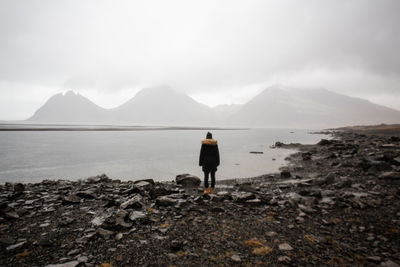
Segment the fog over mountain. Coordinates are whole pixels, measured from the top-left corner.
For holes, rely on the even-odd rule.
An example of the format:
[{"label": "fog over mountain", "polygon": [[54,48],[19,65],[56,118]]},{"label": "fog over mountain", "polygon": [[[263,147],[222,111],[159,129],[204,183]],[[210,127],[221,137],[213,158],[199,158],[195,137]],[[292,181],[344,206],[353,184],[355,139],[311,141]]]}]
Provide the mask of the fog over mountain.
[{"label": "fog over mountain", "polygon": [[363,99],[346,96],[323,89],[294,89],[276,86],[267,88],[244,105],[226,105],[210,108],[197,102],[185,94],[177,92],[169,87],[165,86],[149,88],[143,89],[132,98],[120,106],[112,109],[103,109],[81,95],[70,91],[65,94],[58,94],[50,98],[27,122],[58,124],[117,124],[150,125],[209,126],[280,127],[287,128],[317,128],[361,124],[400,123],[400,111],[375,104]]},{"label": "fog over mountain", "polygon": [[65,94],[60,93],[53,96],[40,108],[36,111],[32,117],[27,120],[28,122],[37,123],[64,124],[101,124],[111,122],[109,112],[105,109],[95,104],[91,101],[83,96],[72,91],[69,91]]},{"label": "fog over mountain", "polygon": [[387,123],[400,123],[400,111],[385,107],[360,98],[351,97],[333,92],[323,89],[293,89],[274,86],[266,89],[241,108],[240,111],[230,117],[228,123],[233,125],[267,127],[292,127],[296,128],[313,127],[333,127],[343,125],[372,124]]},{"label": "fog over mountain", "polygon": [[211,110],[206,106],[197,102],[185,94],[177,92],[167,86],[161,86],[157,87],[144,89],[137,93],[136,96],[117,108],[110,110],[115,123],[123,124],[130,123],[142,124],[173,125],[205,125],[215,118],[213,118]]}]

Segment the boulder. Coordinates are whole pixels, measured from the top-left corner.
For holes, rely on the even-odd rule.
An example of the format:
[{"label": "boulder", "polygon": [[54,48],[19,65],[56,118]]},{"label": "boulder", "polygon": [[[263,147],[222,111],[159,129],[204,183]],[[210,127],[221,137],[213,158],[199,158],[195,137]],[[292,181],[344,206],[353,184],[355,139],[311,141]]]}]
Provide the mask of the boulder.
[{"label": "boulder", "polygon": [[[140,184],[144,185],[146,183],[146,184],[155,185],[155,183],[153,179],[142,179],[134,181],[134,183],[135,185],[140,186]],[[145,183],[143,183],[144,181]]]},{"label": "boulder", "polygon": [[93,176],[86,179],[86,182],[90,184],[97,183],[102,183],[104,182],[105,183],[113,181],[105,174],[100,174],[102,175]]},{"label": "boulder", "polygon": [[14,188],[14,193],[21,194],[22,194],[25,189],[25,188],[24,184],[20,183],[17,183],[15,184],[13,190]]},{"label": "boulder", "polygon": [[326,146],[332,144],[332,141],[326,139],[322,139],[316,144],[322,146]]},{"label": "boulder", "polygon": [[289,171],[285,170],[281,172],[280,175],[281,178],[291,178],[291,173]]},{"label": "boulder", "polygon": [[142,198],[140,195],[137,194],[130,199],[122,203],[120,206],[121,209],[134,208],[139,208],[139,209],[143,207]]},{"label": "boulder", "polygon": [[156,186],[152,188],[151,188],[149,192],[150,198],[152,199],[156,199],[157,197],[167,195],[171,193],[171,192],[164,187],[162,186]]},{"label": "boulder", "polygon": [[284,145],[284,143],[278,141],[274,143],[276,144],[274,146],[278,148],[285,146]]},{"label": "boulder", "polygon": [[126,195],[128,195],[136,193],[141,193],[142,191],[138,186],[134,185],[133,185],[127,189],[124,189],[121,193],[121,194]]},{"label": "boulder", "polygon": [[189,174],[179,174],[181,175],[177,175],[175,179],[176,183],[183,186],[184,187],[196,187],[200,186],[201,182],[201,179],[196,176]]}]

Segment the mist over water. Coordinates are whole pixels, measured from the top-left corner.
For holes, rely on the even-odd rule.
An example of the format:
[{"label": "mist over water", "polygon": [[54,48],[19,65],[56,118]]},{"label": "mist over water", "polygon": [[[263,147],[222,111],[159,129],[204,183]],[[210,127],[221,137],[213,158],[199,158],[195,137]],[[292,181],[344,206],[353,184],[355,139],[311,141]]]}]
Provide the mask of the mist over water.
[{"label": "mist over water", "polygon": [[[152,178],[157,181],[173,180],[178,173],[190,173],[203,177],[198,162],[201,140],[205,138],[206,130],[161,130],[156,131],[70,131],[0,132],[0,182],[39,182],[45,179],[68,179],[75,180],[103,173],[114,179],[129,180]],[[285,164],[284,158],[294,151],[283,149],[272,149],[268,148],[277,141],[288,142],[315,143],[324,136],[313,134],[308,134],[309,130],[269,129],[251,129],[247,130],[216,130],[212,131],[214,138],[218,139],[222,165],[218,168],[217,179],[226,179],[256,176],[277,171],[279,167]],[[265,154],[250,154],[249,151],[261,151]]]}]

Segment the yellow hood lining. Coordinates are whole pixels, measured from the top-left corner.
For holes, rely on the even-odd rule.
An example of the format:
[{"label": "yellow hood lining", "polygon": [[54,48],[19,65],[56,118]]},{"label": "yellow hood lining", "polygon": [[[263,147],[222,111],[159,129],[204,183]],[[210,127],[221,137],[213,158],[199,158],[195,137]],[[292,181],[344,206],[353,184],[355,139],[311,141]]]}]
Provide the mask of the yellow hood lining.
[{"label": "yellow hood lining", "polygon": [[213,139],[204,139],[203,141],[202,139],[202,144],[209,145],[217,145],[217,140]]}]

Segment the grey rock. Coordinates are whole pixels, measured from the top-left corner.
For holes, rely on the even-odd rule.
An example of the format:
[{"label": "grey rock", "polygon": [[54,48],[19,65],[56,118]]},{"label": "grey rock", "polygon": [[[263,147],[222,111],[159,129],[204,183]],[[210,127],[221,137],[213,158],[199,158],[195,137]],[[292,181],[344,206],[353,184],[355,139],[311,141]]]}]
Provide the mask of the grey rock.
[{"label": "grey rock", "polygon": [[253,184],[249,183],[243,183],[238,186],[238,191],[242,192],[246,192],[257,193],[259,189],[260,188],[255,187]]},{"label": "grey rock", "polygon": [[231,259],[235,262],[241,262],[241,259],[239,255],[235,254],[231,256]]},{"label": "grey rock", "polygon": [[302,200],[302,196],[295,192],[291,192],[286,195],[288,200],[289,200],[293,201],[296,205],[297,204]]},{"label": "grey rock", "polygon": [[277,233],[272,231],[268,232],[265,234],[269,237],[273,237],[277,236]]},{"label": "grey rock", "polygon": [[88,261],[88,257],[86,256],[80,256],[77,258],[77,262],[78,261],[81,263],[87,263]]},{"label": "grey rock", "polygon": [[218,193],[217,191],[217,196],[226,197],[224,196],[228,196],[231,194],[227,191],[219,191]]},{"label": "grey rock", "polygon": [[300,210],[301,210],[306,213],[312,213],[313,211],[313,209],[311,207],[300,204],[298,206]]},{"label": "grey rock", "polygon": [[101,228],[98,228],[96,232],[101,236],[106,239],[110,239],[110,238],[114,233],[112,231]]},{"label": "grey rock", "polygon": [[201,183],[201,179],[196,176],[189,174],[179,174],[181,175],[177,175],[175,179],[176,183],[183,186],[184,187],[198,187]]},{"label": "grey rock", "polygon": [[78,261],[72,261],[68,262],[59,264],[53,264],[47,265],[44,267],[75,267],[79,265],[81,263]]},{"label": "grey rock", "polygon": [[70,251],[66,254],[69,256],[76,255],[80,253],[80,249],[74,249]]},{"label": "grey rock", "polygon": [[134,185],[130,186],[130,188],[123,190],[121,193],[125,195],[126,194],[131,195],[129,194],[137,193],[141,193],[142,191],[138,186]]},{"label": "grey rock", "polygon": [[136,186],[140,188],[141,187],[148,187],[152,184],[146,181],[139,181],[135,183]]},{"label": "grey rock", "polygon": [[370,256],[365,258],[367,259],[367,260],[371,262],[378,263],[380,263],[382,261],[381,257],[377,256]]},{"label": "grey rock", "polygon": [[139,179],[141,180],[137,180],[133,183],[137,185],[142,182],[146,182],[146,183],[151,185],[155,185],[155,183],[153,179]]},{"label": "grey rock", "polygon": [[15,183],[13,189],[14,193],[22,194],[23,193],[25,189],[25,185],[21,183]]},{"label": "grey rock", "polygon": [[6,218],[12,219],[16,219],[20,218],[18,214],[15,212],[9,211],[11,212],[7,212],[4,214]]},{"label": "grey rock", "polygon": [[147,215],[144,213],[140,211],[135,211],[131,212],[129,216],[130,220],[135,221],[137,220],[146,218]]},{"label": "grey rock", "polygon": [[317,144],[317,145],[322,146],[327,146],[332,144],[332,141],[325,139],[321,139]]},{"label": "grey rock", "polygon": [[59,224],[60,226],[64,226],[64,227],[69,225],[76,220],[73,218],[68,217],[66,218],[62,218],[60,223]]},{"label": "grey rock", "polygon": [[170,244],[170,249],[173,251],[177,251],[181,250],[183,246],[183,242],[178,240],[172,240]]},{"label": "grey rock", "polygon": [[284,143],[278,141],[276,142],[275,143],[274,147],[279,148],[285,145]]},{"label": "grey rock", "polygon": [[134,208],[142,208],[144,206],[142,202],[142,197],[138,194],[136,194],[130,199],[122,203],[120,206],[121,209]]},{"label": "grey rock", "polygon": [[79,197],[88,199],[92,199],[96,198],[96,193],[94,191],[90,190],[87,190],[83,191],[79,191],[75,194]]},{"label": "grey rock", "polygon": [[332,184],[334,183],[336,179],[336,175],[333,173],[329,173],[329,174],[322,178],[316,179],[315,178],[314,183],[321,186],[322,185],[327,185]]},{"label": "grey rock", "polygon": [[164,187],[162,186],[154,186],[149,190],[149,194],[151,198],[152,199],[156,199],[157,197],[167,195],[171,193],[171,192]]},{"label": "grey rock", "polygon": [[263,202],[259,199],[255,198],[255,199],[246,200],[245,203],[246,204],[250,205],[251,206],[258,206],[263,204]]},{"label": "grey rock", "polygon": [[0,243],[6,245],[10,245],[14,243],[15,241],[16,240],[12,237],[7,235],[1,235],[0,238]]},{"label": "grey rock", "polygon": [[177,255],[173,253],[168,253],[167,256],[170,260],[174,260],[174,259],[178,258],[178,255]]},{"label": "grey rock", "polygon": [[97,226],[97,227],[103,225],[103,224],[105,221],[105,216],[98,216],[91,220],[92,225]]},{"label": "grey rock", "polygon": [[385,180],[400,181],[400,172],[384,172],[386,173],[382,173],[379,177],[379,179]]},{"label": "grey rock", "polygon": [[386,261],[381,263],[379,266],[386,267],[400,267],[400,265],[390,260],[388,260]]},{"label": "grey rock", "polygon": [[279,245],[279,250],[286,251],[290,251],[294,249],[287,243],[283,243]]},{"label": "grey rock", "polygon": [[249,192],[237,192],[233,194],[232,195],[236,202],[243,203],[249,200],[254,199],[256,198],[254,194]]},{"label": "grey rock", "polygon": [[86,182],[90,184],[94,183],[98,183],[102,182],[103,183],[107,183],[113,181],[105,174],[100,174],[102,175],[93,176],[86,179]]},{"label": "grey rock", "polygon": [[12,245],[6,247],[6,250],[9,251],[10,251],[20,248],[25,245],[26,241],[22,241],[22,242]]},{"label": "grey rock", "polygon": [[175,206],[178,202],[178,200],[167,196],[161,196],[156,199],[156,204],[159,206]]},{"label": "grey rock", "polygon": [[280,175],[281,178],[291,178],[292,175],[290,175],[292,174],[288,171],[285,170],[281,172]]},{"label": "grey rock", "polygon": [[118,233],[115,237],[116,240],[121,240],[123,237],[123,233]]},{"label": "grey rock", "polygon": [[124,210],[118,210],[115,215],[116,216],[115,220],[115,224],[118,226],[121,226],[125,228],[129,228],[133,225],[130,223],[125,222],[125,218],[128,216],[128,212]]},{"label": "grey rock", "polygon": [[287,256],[282,256],[278,257],[278,262],[283,263],[289,263],[291,262],[291,258]]},{"label": "grey rock", "polygon": [[80,203],[81,199],[80,201],[80,198],[75,195],[69,195],[63,198],[63,203],[66,204],[76,204]]},{"label": "grey rock", "polygon": [[225,209],[221,207],[212,207],[211,210],[213,212],[221,213],[225,212]]}]

